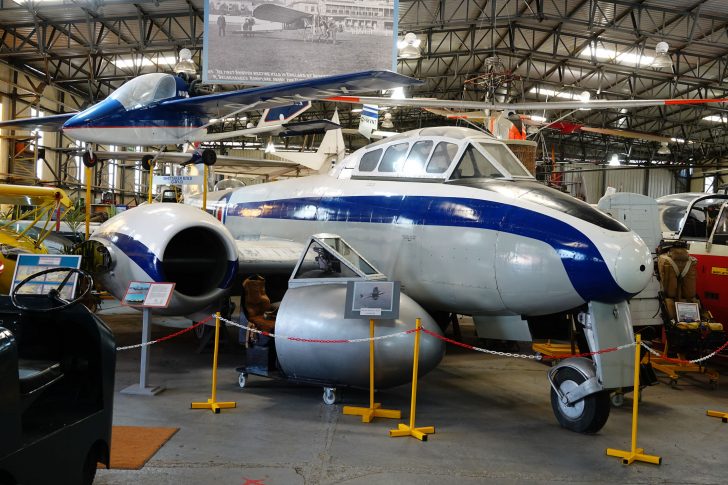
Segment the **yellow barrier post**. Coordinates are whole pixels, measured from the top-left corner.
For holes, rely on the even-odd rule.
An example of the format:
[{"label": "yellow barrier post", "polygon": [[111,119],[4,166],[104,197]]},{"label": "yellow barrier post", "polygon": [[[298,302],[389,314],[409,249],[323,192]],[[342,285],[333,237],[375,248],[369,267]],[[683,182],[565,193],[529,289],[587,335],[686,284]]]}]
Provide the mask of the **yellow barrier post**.
[{"label": "yellow barrier post", "polygon": [[85,217],[85,239],[88,240],[90,233],[90,223],[91,201],[91,185],[92,171],[90,167],[85,167],[86,189]]},{"label": "yellow barrier post", "polygon": [[640,461],[660,465],[661,463],[661,457],[657,456],[644,454],[644,449],[637,447],[638,404],[639,400],[640,353],[641,347],[641,336],[637,334],[635,347],[633,405],[632,425],[631,446],[631,450],[620,450],[608,448],[606,452],[608,456],[613,456],[622,458],[622,463],[628,465],[636,461]]},{"label": "yellow barrier post", "polygon": [[723,423],[728,423],[728,413],[724,412],[714,411],[708,410],[706,413],[707,416],[720,418],[721,419]]},{"label": "yellow barrier post", "polygon": [[236,402],[216,402],[217,369],[219,344],[220,320],[220,312],[216,312],[216,316],[215,339],[213,359],[212,386],[212,397],[205,402],[195,402],[191,403],[191,409],[209,409],[218,414],[220,413],[220,409],[235,408],[236,406]]},{"label": "yellow barrier post", "polygon": [[416,397],[417,393],[418,371],[419,347],[421,330],[421,318],[416,318],[416,328],[414,346],[412,389],[410,416],[409,425],[402,424],[398,424],[398,429],[388,431],[391,437],[411,436],[422,441],[427,441],[427,435],[435,433],[435,429],[433,426],[416,428],[415,426]]},{"label": "yellow barrier post", "polygon": [[148,182],[148,203],[151,204],[152,202],[152,190],[153,180],[154,164],[155,166],[154,160],[150,160],[150,166]]},{"label": "yellow barrier post", "polygon": [[362,418],[362,422],[369,423],[376,417],[397,419],[401,419],[401,411],[395,410],[382,409],[380,403],[374,403],[374,338],[375,324],[374,319],[370,319],[370,336],[369,359],[370,403],[368,408],[361,407],[345,406],[342,411],[344,415],[360,415]]}]

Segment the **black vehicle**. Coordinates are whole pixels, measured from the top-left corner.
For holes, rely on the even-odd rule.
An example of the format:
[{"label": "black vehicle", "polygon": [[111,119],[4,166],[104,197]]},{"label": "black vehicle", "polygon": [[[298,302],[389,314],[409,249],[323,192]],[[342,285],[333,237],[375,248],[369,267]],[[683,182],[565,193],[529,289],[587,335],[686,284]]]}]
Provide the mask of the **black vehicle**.
[{"label": "black vehicle", "polygon": [[[112,422],[112,410],[115,366],[115,343],[112,333],[105,323],[81,305],[75,305],[86,293],[69,302],[61,298],[60,293],[74,271],[85,275],[87,288],[91,286],[90,276],[78,270],[63,269],[49,270],[33,275],[16,287],[11,296],[0,296],[0,485],[69,484],[89,484],[93,482],[98,461],[109,466]],[[22,284],[48,273],[65,271],[69,273],[49,295],[17,295]]]}]

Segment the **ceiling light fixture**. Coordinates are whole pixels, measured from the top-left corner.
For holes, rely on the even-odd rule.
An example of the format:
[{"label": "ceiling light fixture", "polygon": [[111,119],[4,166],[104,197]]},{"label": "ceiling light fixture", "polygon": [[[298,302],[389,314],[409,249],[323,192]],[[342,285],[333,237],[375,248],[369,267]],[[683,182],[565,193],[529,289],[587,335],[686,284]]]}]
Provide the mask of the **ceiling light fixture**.
[{"label": "ceiling light fixture", "polygon": [[655,48],[655,56],[650,65],[650,67],[657,69],[670,68],[674,65],[673,64],[669,52],[669,44],[666,42],[658,42]]},{"label": "ceiling light fixture", "polygon": [[660,142],[660,146],[657,151],[657,154],[664,155],[669,155],[671,152],[667,141],[662,141],[664,142]]},{"label": "ceiling light fixture", "polygon": [[411,32],[408,32],[403,39],[398,41],[397,45],[399,53],[398,57],[402,59],[417,59],[422,56],[420,46],[421,42],[417,35]]}]

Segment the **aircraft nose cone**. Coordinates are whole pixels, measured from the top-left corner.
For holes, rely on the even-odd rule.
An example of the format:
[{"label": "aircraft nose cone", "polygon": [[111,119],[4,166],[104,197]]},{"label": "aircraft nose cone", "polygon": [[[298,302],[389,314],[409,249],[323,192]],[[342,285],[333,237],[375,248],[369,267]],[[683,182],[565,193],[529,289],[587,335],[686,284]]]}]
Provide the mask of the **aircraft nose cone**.
[{"label": "aircraft nose cone", "polygon": [[647,285],[653,273],[653,267],[652,256],[648,247],[638,236],[633,234],[631,239],[622,247],[617,258],[615,268],[615,278],[618,284],[624,291],[632,294],[636,294],[643,290]]},{"label": "aircraft nose cone", "polygon": [[64,125],[64,129],[85,127],[94,122],[102,119],[106,117],[117,113],[124,110],[122,104],[113,99],[108,98],[92,106],[70,118]]}]

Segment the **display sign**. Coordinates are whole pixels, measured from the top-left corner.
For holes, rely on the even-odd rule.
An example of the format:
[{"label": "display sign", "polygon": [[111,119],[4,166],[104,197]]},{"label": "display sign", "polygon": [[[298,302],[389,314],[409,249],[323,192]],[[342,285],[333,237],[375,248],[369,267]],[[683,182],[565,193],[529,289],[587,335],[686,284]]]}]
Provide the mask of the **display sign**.
[{"label": "display sign", "polygon": [[697,303],[681,302],[676,302],[676,310],[677,318],[678,322],[684,322],[688,323],[693,322],[698,322],[701,320],[700,315],[699,308]]},{"label": "display sign", "polygon": [[[18,254],[11,289],[11,294],[16,285],[34,273],[55,268],[69,268],[80,269],[81,255],[46,255]],[[17,294],[32,294],[45,295],[51,290],[59,287],[68,274],[64,272],[56,272],[40,276],[23,285]],[[78,277],[78,273],[73,273],[60,292],[60,297],[67,300],[74,299]]]},{"label": "display sign", "polygon": [[129,306],[147,308],[166,308],[170,302],[175,283],[162,282],[162,283],[131,281],[124,297],[121,303]]},{"label": "display sign", "polygon": [[153,178],[153,183],[159,185],[187,185],[192,184],[197,185],[201,185],[203,181],[203,176],[169,175],[155,175]]},{"label": "display sign", "polygon": [[400,290],[400,283],[388,281],[363,281],[356,281],[348,282],[347,289],[345,312],[345,318],[386,319],[395,319],[399,317]]},{"label": "display sign", "polygon": [[287,2],[276,0],[240,0],[236,2],[223,2],[205,0],[204,47],[202,51],[203,81],[260,84],[292,81],[324,76],[376,69],[396,70],[398,0],[318,0]]}]

